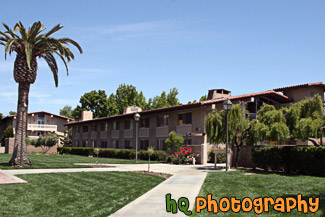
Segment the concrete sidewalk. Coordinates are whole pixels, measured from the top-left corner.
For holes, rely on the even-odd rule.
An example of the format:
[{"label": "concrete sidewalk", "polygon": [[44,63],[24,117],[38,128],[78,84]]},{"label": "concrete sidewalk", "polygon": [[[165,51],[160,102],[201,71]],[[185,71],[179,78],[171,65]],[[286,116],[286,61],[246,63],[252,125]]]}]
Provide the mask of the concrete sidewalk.
[{"label": "concrete sidewalk", "polygon": [[190,205],[188,210],[192,210],[194,205],[196,196],[198,195],[201,187],[205,179],[207,173],[199,173],[195,172],[192,174],[176,174],[171,177],[151,190],[130,203],[111,215],[109,217],[150,217],[155,216],[159,217],[170,216],[187,216],[178,210],[178,214],[166,213],[165,195],[169,193],[171,194],[171,198],[177,202],[180,197],[185,197],[189,199]]}]

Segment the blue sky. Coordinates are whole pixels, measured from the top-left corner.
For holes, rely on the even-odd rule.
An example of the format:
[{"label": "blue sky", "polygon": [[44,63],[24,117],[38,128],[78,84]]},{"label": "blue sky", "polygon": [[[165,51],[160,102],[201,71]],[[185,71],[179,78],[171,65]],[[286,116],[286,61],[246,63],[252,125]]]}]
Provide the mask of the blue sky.
[{"label": "blue sky", "polygon": [[[0,21],[12,26],[20,19],[26,26],[40,19],[48,29],[59,23],[65,26],[55,37],[69,37],[80,43],[85,52],[80,56],[75,49],[76,59],[69,64],[70,73],[68,77],[61,63],[59,71],[59,87],[55,88],[52,75],[45,63],[40,60],[37,80],[31,87],[30,94],[29,111],[38,111],[43,110],[56,113],[65,105],[77,106],[81,95],[92,90],[104,89],[108,94],[115,91],[120,83],[132,84],[143,91],[146,98],[153,97],[174,87],[178,88],[180,101],[184,103],[198,99],[207,93],[208,89],[223,88],[231,90],[233,95],[257,92],[284,86],[313,82],[324,81],[323,77],[325,70],[325,1],[290,0],[256,1],[175,0],[147,1],[138,0],[112,1],[101,0],[87,1],[55,1],[50,4],[45,1],[17,1],[11,0],[9,9],[1,11]],[[0,46],[0,111],[6,115],[11,110],[16,110],[18,86],[13,79],[13,63],[15,55],[4,60],[4,48]]]}]

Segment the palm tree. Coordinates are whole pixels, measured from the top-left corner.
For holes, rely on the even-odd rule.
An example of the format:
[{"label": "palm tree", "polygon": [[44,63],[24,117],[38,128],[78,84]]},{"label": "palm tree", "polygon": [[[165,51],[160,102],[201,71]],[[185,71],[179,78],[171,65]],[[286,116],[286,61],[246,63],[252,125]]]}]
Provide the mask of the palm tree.
[{"label": "palm tree", "polygon": [[[51,37],[52,34],[63,28],[60,24],[56,25],[48,32],[44,33],[44,25],[40,21],[36,22],[27,30],[21,22],[15,24],[13,31],[4,22],[3,25],[7,31],[0,31],[0,45],[5,46],[5,59],[8,52],[11,56],[12,51],[16,53],[16,58],[14,64],[14,79],[19,84],[17,113],[16,122],[16,131],[13,155],[10,161],[10,165],[19,165],[21,166],[30,164],[27,154],[26,140],[27,124],[28,99],[30,84],[35,83],[37,72],[37,57],[42,58],[45,60],[53,73],[53,75],[56,87],[58,86],[58,67],[54,55],[59,56],[63,62],[66,68],[68,75],[68,69],[67,62],[74,58],[74,55],[66,45],[73,44],[82,54],[82,49],[78,43],[69,38],[59,38],[59,39]],[[15,33],[20,32],[20,36]]]}]

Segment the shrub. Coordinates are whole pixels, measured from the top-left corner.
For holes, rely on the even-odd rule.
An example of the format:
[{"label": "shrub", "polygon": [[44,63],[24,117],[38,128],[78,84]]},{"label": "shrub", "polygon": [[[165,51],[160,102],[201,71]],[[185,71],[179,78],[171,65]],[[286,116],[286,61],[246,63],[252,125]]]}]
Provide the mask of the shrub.
[{"label": "shrub", "polygon": [[[217,163],[226,163],[226,155],[223,153],[217,153]],[[214,156],[215,158],[213,151],[210,151],[208,157],[209,158],[208,161],[210,163],[214,163]]]},{"label": "shrub", "polygon": [[193,154],[192,152],[192,148],[191,147],[187,148],[188,147],[183,147],[179,149],[179,152],[174,152],[172,155],[171,162],[174,164],[185,164],[192,163],[193,161],[194,158],[195,160],[198,156],[197,154]]},{"label": "shrub", "polygon": [[325,160],[325,147],[309,146],[280,146],[276,147],[254,147],[252,150],[252,156],[253,160],[257,167],[262,168],[266,170],[270,169],[276,171],[283,171],[289,173],[297,173],[309,175],[325,176],[325,166],[324,168]]},{"label": "shrub", "polygon": [[14,137],[14,134],[12,126],[9,125],[3,132],[1,138],[1,145],[4,146],[5,146],[5,139],[8,138]]},{"label": "shrub", "polygon": [[58,136],[54,133],[48,133],[50,134],[40,136],[38,139],[32,140],[30,141],[31,145],[35,146],[36,147],[41,147],[43,151],[44,154],[48,152],[50,148],[56,145],[59,141],[59,140]]},{"label": "shrub", "polygon": [[[98,156],[101,157],[113,158],[128,159],[135,159],[136,151],[132,149],[116,149],[104,148],[100,148],[99,151]],[[60,154],[66,154],[79,155],[88,156],[93,155],[95,154],[94,149],[95,148],[85,147],[58,147],[56,151]],[[153,151],[155,152],[151,155],[150,159],[154,161],[166,161],[168,155],[163,151]],[[138,151],[138,156],[140,160],[148,160],[149,156],[148,151]]]}]

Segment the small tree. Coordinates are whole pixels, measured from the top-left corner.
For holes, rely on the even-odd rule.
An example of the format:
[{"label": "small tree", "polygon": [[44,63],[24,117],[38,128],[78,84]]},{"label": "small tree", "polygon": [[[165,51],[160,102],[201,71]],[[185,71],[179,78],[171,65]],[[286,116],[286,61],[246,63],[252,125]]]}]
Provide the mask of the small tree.
[{"label": "small tree", "polygon": [[72,144],[72,131],[70,127],[69,129],[65,131],[65,135],[60,137],[60,141],[61,145],[65,146],[63,147],[68,147],[70,146],[71,148]]},{"label": "small tree", "polygon": [[151,145],[149,148],[148,146],[148,151],[147,149],[149,157],[148,166],[148,172],[150,172],[150,156],[154,153],[154,149]]},{"label": "small tree", "polygon": [[182,135],[178,134],[177,135],[175,131],[172,131],[168,134],[169,136],[165,141],[167,145],[168,150],[170,150],[174,151],[179,149],[184,143],[184,139]]},{"label": "small tree", "polygon": [[47,153],[51,147],[55,146],[59,141],[59,139],[57,135],[53,133],[48,134],[43,136],[42,134],[38,139],[32,140],[31,141],[31,145],[35,146],[36,147],[41,147],[43,151],[43,153]]},{"label": "small tree", "polygon": [[14,137],[14,134],[13,129],[11,125],[9,125],[2,134],[1,141],[1,145],[4,146],[5,144],[5,140],[6,138],[10,138]]}]

